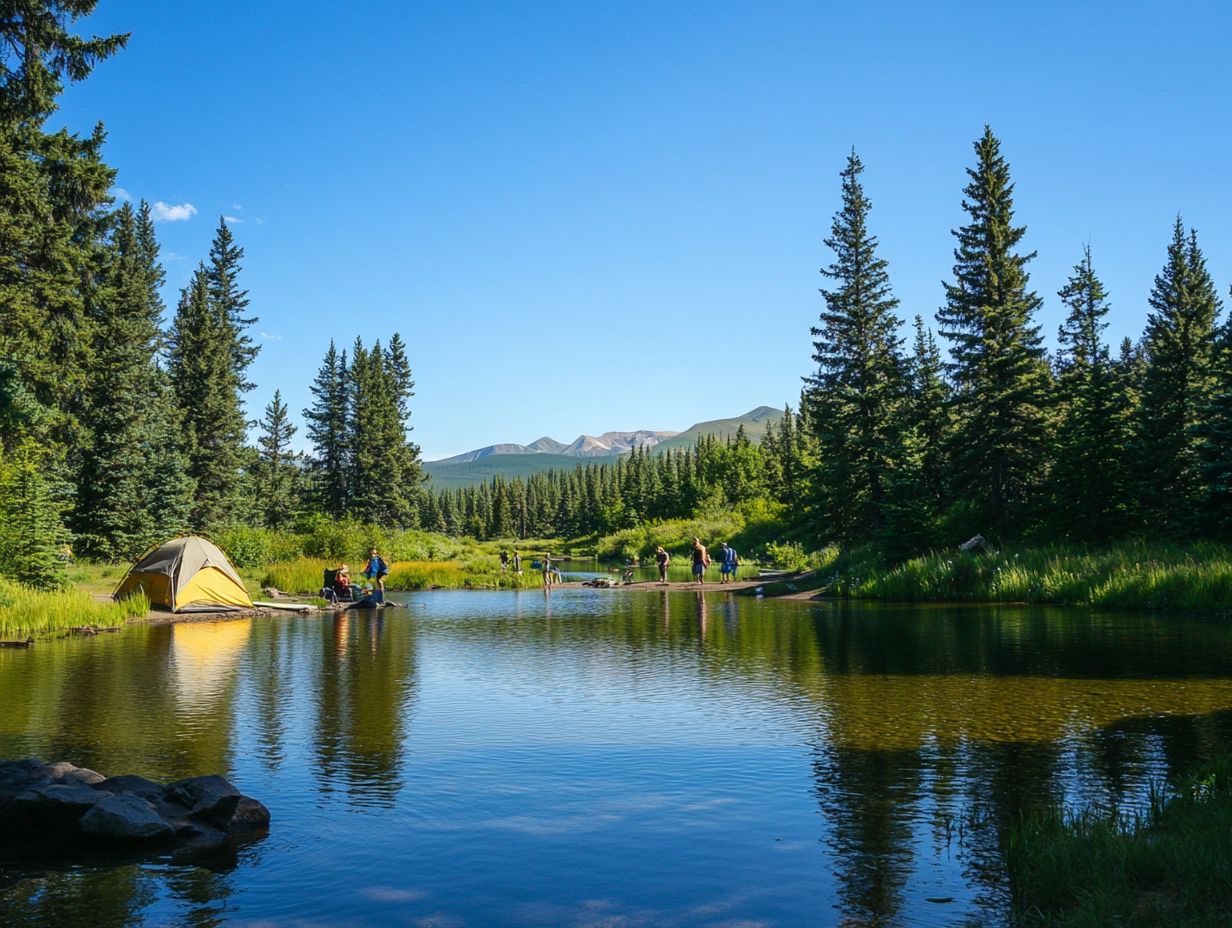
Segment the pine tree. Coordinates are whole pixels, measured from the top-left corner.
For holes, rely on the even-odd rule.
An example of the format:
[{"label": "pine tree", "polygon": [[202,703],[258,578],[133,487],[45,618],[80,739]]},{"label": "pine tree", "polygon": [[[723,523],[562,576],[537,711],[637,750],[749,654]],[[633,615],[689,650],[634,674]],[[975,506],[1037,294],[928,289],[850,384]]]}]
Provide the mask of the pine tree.
[{"label": "pine tree", "polygon": [[63,586],[66,581],[65,562],[61,556],[68,544],[69,535],[63,525],[61,508],[47,474],[48,451],[33,439],[28,438],[18,445],[12,454],[0,458],[0,573],[33,587],[52,588]]},{"label": "pine tree", "polygon": [[311,477],[313,498],[318,509],[334,518],[339,518],[346,514],[350,495],[349,476],[351,471],[349,431],[350,415],[350,371],[345,350],[340,356],[332,341],[310,390],[314,398],[313,404],[303,412],[309,438],[314,450],[308,461],[308,470]]},{"label": "pine tree", "polygon": [[260,350],[246,331],[257,322],[257,317],[244,315],[249,304],[248,291],[240,288],[238,281],[244,249],[236,244],[226,219],[221,217],[210,249],[207,276],[209,298],[221,330],[221,338],[228,344],[236,386],[241,393],[252,390],[255,386],[247,378],[247,370]]},{"label": "pine tree", "polygon": [[1178,536],[1193,530],[1197,521],[1197,507],[1202,491],[1196,426],[1208,406],[1214,385],[1213,362],[1216,322],[1221,304],[1193,230],[1187,237],[1178,215],[1164,268],[1155,278],[1143,346],[1145,356],[1138,423],[1139,494],[1143,513],[1154,530]]},{"label": "pine tree", "polygon": [[[410,390],[409,369],[383,349],[379,341],[368,351],[357,337],[353,350],[349,381],[353,424],[351,429],[350,484],[353,511],[357,518],[378,524],[412,527],[417,523],[422,479],[418,447],[406,439],[407,424],[403,416]],[[490,515],[484,515],[485,532],[490,530]]]},{"label": "pine tree", "polygon": [[1126,481],[1129,447],[1128,398],[1100,333],[1108,326],[1104,319],[1109,310],[1105,289],[1093,270],[1089,245],[1059,296],[1070,312],[1058,335],[1058,394],[1065,408],[1056,436],[1055,462],[1050,477],[1054,525],[1064,536],[1084,540],[1098,540],[1117,536],[1126,529],[1125,502],[1130,494]]},{"label": "pine tree", "polygon": [[274,530],[285,529],[293,523],[299,502],[299,455],[291,449],[290,442],[297,429],[289,422],[287,408],[281,397],[281,390],[275,390],[274,396],[266,407],[260,424],[262,432],[258,440],[259,458],[256,475],[256,500],[266,526]]},{"label": "pine tree", "polygon": [[56,109],[56,98],[62,90],[64,78],[76,82],[85,79],[96,65],[124,47],[130,35],[121,34],[83,39],[67,31],[73,22],[92,13],[98,0],[28,0],[18,4],[9,4],[0,21],[0,123],[39,127]]},{"label": "pine tree", "polygon": [[929,507],[934,514],[939,513],[948,500],[948,480],[950,469],[947,455],[951,424],[949,409],[949,388],[944,375],[944,365],[932,331],[926,328],[922,318],[917,315],[914,320],[915,335],[910,370],[910,385],[906,408],[906,422],[915,442],[915,449],[919,456],[920,489],[926,496]]},{"label": "pine tree", "polygon": [[966,171],[971,181],[964,190],[963,206],[971,221],[956,231],[954,283],[945,283],[946,305],[937,313],[942,335],[950,341],[955,425],[951,447],[954,491],[964,496],[974,518],[964,529],[1003,533],[1022,529],[1030,499],[1045,470],[1049,374],[1040,332],[1031,320],[1041,301],[1028,287],[1027,265],[1036,255],[1016,252],[1027,230],[1013,225],[1013,190],[1008,165],[1000,153],[1000,144],[988,127],[974,146],[978,165]]},{"label": "pine tree", "polygon": [[1204,527],[1216,538],[1227,539],[1232,533],[1232,316],[1222,326],[1213,357],[1214,381],[1212,391],[1197,432],[1204,490],[1202,509]]},{"label": "pine tree", "polygon": [[820,461],[815,490],[820,495],[816,505],[829,521],[825,529],[846,544],[871,537],[880,527],[886,475],[899,450],[899,410],[904,384],[896,300],[892,294],[885,260],[877,256],[877,239],[868,231],[867,220],[871,205],[859,180],[863,165],[853,150],[842,174],[842,207],[835,215],[826,245],[834,251],[834,262],[820,273],[834,283],[834,289],[821,289],[827,306],[812,331],[817,372],[806,380],[806,397],[819,446]]},{"label": "pine tree", "polygon": [[194,482],[194,497],[190,519],[192,529],[210,532],[248,520],[243,503],[245,422],[234,363],[234,331],[218,314],[209,296],[208,272],[202,264],[182,293],[168,343],[169,368],[177,402],[184,415],[185,450],[188,460],[188,471]]},{"label": "pine tree", "polygon": [[117,211],[111,254],[91,301],[94,366],[81,419],[89,434],[90,450],[83,458],[72,523],[83,552],[112,560],[135,557],[167,528],[164,513],[152,508],[150,457],[168,453],[161,445],[169,439],[162,426],[166,419],[179,420],[168,400],[156,358],[162,347],[161,318],[164,307],[158,291],[164,279],[148,205],[142,203],[137,214],[127,203]]}]

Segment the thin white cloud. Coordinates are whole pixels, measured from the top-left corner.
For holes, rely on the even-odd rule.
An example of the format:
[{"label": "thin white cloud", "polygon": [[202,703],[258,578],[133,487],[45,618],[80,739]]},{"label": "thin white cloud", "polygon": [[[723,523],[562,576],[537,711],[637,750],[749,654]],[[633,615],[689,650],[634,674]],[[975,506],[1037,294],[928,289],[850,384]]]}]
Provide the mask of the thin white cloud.
[{"label": "thin white cloud", "polygon": [[162,257],[167,261],[182,262],[187,261],[187,257],[176,252],[168,250],[161,253]]},{"label": "thin white cloud", "polygon": [[152,207],[152,211],[155,221],[164,221],[169,222],[186,221],[198,213],[197,208],[190,203],[170,205],[162,201],[156,201]]},{"label": "thin white cloud", "polygon": [[129,192],[124,188],[116,186],[111,189],[111,196],[115,199],[124,202],[132,202],[133,198]]},{"label": "thin white cloud", "polygon": [[284,336],[279,335],[262,331],[260,335],[263,340],[272,341],[277,341],[284,340]]},{"label": "thin white cloud", "polygon": [[245,220],[241,218],[231,215],[224,215],[223,217],[224,221],[228,224],[242,224]]},{"label": "thin white cloud", "polygon": [[257,217],[255,220],[255,224],[261,225],[265,224],[265,220],[261,217]]},{"label": "thin white cloud", "polygon": [[243,210],[243,206],[237,203],[233,204],[232,203],[232,208],[237,211],[241,211]]}]

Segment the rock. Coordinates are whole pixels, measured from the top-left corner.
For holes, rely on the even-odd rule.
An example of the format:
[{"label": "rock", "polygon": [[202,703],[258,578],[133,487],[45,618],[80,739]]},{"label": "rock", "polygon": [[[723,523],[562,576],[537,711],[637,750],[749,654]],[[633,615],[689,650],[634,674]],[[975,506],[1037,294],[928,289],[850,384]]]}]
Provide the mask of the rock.
[{"label": "rock", "polygon": [[165,788],[160,784],[137,775],[120,775],[101,780],[93,785],[93,789],[106,792],[130,794],[138,796],[149,801],[161,800]]},{"label": "rock", "polygon": [[191,816],[225,828],[234,813],[242,795],[224,778],[217,775],[208,775],[178,781],[167,786],[163,794],[167,799],[188,808]]},{"label": "rock", "polygon": [[270,814],[267,808],[260,802],[249,797],[241,797],[228,825],[228,831],[232,834],[237,834],[268,829],[270,821]]},{"label": "rock", "polygon": [[173,827],[160,817],[149,802],[135,795],[113,794],[102,799],[81,818],[80,824],[82,832],[93,837],[130,841],[146,841],[171,837],[174,832]]},{"label": "rock", "polygon": [[73,782],[60,783],[48,783],[36,785],[13,798],[10,809],[32,821],[39,821],[46,825],[59,826],[75,822],[105,797],[84,784]]},{"label": "rock", "polygon": [[[247,836],[260,837],[268,829],[270,814],[259,801],[243,796],[222,776],[202,776],[181,780],[166,786],[134,774],[106,778],[94,771],[64,762],[48,764],[36,759],[18,761],[0,761],[0,843],[13,846],[51,842],[71,856],[82,843],[71,839],[82,835],[123,843],[173,841],[177,853],[212,855],[209,860],[234,854],[235,845]],[[156,853],[163,854],[166,848],[159,844]]]},{"label": "rock", "polygon": [[57,762],[43,766],[43,773],[54,781],[76,782],[91,785],[100,782],[105,779],[102,775],[92,770],[77,767],[67,762]]},{"label": "rock", "polygon": [[39,759],[31,759],[11,761],[0,761],[0,800],[11,797],[24,791],[39,782],[48,780],[43,771],[47,765]]}]

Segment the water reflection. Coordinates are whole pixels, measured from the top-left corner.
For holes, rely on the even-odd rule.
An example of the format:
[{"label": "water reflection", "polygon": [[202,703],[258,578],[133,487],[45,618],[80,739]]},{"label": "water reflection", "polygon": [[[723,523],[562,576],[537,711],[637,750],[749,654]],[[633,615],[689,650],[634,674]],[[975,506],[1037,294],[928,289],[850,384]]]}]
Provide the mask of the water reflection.
[{"label": "water reflection", "polygon": [[393,632],[386,630],[386,610],[357,610],[337,613],[321,623],[321,631],[328,639],[322,650],[321,671],[316,680],[316,727],[315,750],[322,795],[344,790],[356,806],[391,806],[402,783],[402,767],[408,708],[414,691],[415,631],[411,621],[397,621]]},{"label": "water reflection", "polygon": [[556,591],[479,594],[441,592],[412,597],[410,610],[133,629],[121,635],[42,644],[28,652],[0,652],[0,754],[72,759],[109,773],[131,771],[162,779],[224,771],[272,807],[272,836],[225,874],[160,862],[67,872],[30,870],[0,859],[0,925],[72,924],[74,914],[96,913],[95,924],[354,923],[416,922],[543,924],[588,921],[689,925],[735,922],[826,925],[999,923],[1007,905],[1003,853],[1006,829],[1019,815],[1060,801],[1137,809],[1152,783],[1232,746],[1232,631],[1219,622],[1036,609],[899,609],[766,602],[725,592]]}]

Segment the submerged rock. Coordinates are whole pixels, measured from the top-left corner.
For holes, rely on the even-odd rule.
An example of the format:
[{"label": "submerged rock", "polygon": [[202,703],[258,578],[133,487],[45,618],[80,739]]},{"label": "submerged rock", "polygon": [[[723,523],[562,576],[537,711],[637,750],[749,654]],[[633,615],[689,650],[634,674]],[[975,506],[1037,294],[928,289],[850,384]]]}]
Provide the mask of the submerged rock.
[{"label": "submerged rock", "polygon": [[262,833],[269,828],[269,811],[257,800],[244,796],[225,778],[215,775],[195,777],[164,785],[133,774],[106,778],[95,771],[62,762],[48,764],[33,758],[14,761],[0,761],[0,838],[11,847],[27,841],[75,835],[99,841],[121,844],[172,842],[182,848],[220,847],[238,838]]}]

